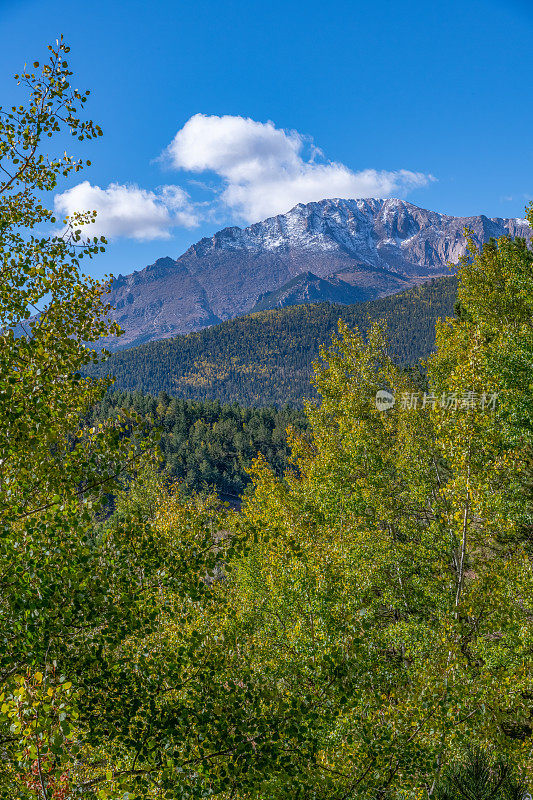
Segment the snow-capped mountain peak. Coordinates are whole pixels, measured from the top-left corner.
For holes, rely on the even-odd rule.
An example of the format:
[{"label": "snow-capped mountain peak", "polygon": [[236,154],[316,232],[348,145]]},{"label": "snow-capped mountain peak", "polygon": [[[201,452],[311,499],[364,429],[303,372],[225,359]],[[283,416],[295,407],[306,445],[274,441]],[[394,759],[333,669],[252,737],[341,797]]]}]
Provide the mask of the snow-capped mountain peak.
[{"label": "snow-capped mountain peak", "polygon": [[[229,227],[199,241],[177,259],[164,258],[147,268],[117,281],[110,300],[117,306],[117,319],[127,331],[120,344],[131,344],[190,331],[245,313],[254,307],[260,295],[279,292],[276,297],[346,298],[345,302],[353,302],[353,296],[372,297],[393,293],[430,277],[449,273],[449,264],[456,263],[467,247],[463,229],[469,228],[480,245],[490,238],[508,235],[532,238],[531,225],[524,219],[489,218],[485,216],[455,217],[426,210],[400,199],[346,199],[335,198],[296,206],[287,212],[243,228]],[[295,292],[293,280],[305,273],[311,276],[300,279]]]}]

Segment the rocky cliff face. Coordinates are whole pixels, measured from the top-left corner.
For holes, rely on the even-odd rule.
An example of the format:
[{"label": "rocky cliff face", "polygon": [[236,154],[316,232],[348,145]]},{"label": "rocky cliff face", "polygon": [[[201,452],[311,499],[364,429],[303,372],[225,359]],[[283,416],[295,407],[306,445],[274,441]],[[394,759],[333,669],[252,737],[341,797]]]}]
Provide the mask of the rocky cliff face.
[{"label": "rocky cliff face", "polygon": [[247,312],[255,307],[260,296],[271,295],[269,302],[283,306],[285,295],[288,303],[328,299],[328,293],[338,298],[341,288],[347,302],[390,294],[434,276],[448,273],[448,264],[455,263],[465,251],[464,227],[470,228],[479,244],[504,235],[531,237],[531,229],[526,220],[477,217],[459,218],[425,210],[398,199],[379,200],[375,199],[351,200],[332,199],[305,205],[299,204],[290,211],[243,229],[236,227],[223,229],[212,237],[202,239],[177,259],[163,258],[139,272],[115,280],[110,300],[117,309],[115,317],[127,333],[118,342],[121,347],[192,331]]}]

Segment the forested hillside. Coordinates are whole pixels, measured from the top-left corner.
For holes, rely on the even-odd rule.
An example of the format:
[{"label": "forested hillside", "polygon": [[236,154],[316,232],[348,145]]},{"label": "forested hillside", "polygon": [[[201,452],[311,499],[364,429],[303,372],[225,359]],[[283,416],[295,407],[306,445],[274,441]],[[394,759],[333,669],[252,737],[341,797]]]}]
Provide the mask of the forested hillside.
[{"label": "forested hillside", "polygon": [[257,455],[261,454],[279,476],[283,475],[287,467],[289,451],[286,432],[288,425],[301,429],[306,428],[306,418],[303,411],[293,408],[243,408],[236,403],[222,404],[218,401],[198,402],[172,398],[165,392],[161,392],[157,398],[140,392],[113,392],[107,394],[91,415],[91,422],[103,422],[117,416],[122,409],[138,414],[150,429],[157,429],[161,432],[160,447],[163,468],[169,479],[180,482],[186,491],[215,490],[222,498],[232,502],[250,482],[248,471]]},{"label": "forested hillside", "polygon": [[400,364],[412,364],[428,356],[434,347],[436,318],[452,315],[457,291],[457,280],[452,276],[435,279],[403,293],[355,305],[345,306],[324,303],[267,311],[240,318],[191,334],[150,343],[115,354],[92,374],[110,374],[116,377],[115,389],[136,390],[153,394],[165,391],[176,397],[204,400],[236,401],[245,405],[300,404],[303,398],[317,396],[310,382],[313,361],[318,357],[320,344],[327,345],[341,320],[351,328],[365,330],[371,320],[385,319],[388,325],[391,356]]}]

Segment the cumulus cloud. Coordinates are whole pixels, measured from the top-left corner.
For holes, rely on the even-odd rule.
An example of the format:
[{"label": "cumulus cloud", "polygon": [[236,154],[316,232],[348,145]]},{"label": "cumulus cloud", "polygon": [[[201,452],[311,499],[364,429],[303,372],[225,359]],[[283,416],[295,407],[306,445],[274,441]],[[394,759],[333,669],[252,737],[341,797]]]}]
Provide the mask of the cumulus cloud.
[{"label": "cumulus cloud", "polygon": [[177,226],[192,227],[198,224],[197,215],[188,195],[182,188],[172,185],[163,186],[157,192],[143,189],[134,184],[126,185],[112,183],[105,189],[85,181],[60,194],[56,195],[54,201],[55,209],[58,214],[70,215],[76,212],[97,210],[96,222],[87,227],[87,234],[91,236],[128,237],[139,240],[166,239],[171,237],[171,229]]},{"label": "cumulus cloud", "polygon": [[[161,156],[173,167],[189,173],[189,184],[200,190],[214,192],[207,202],[194,202],[184,189],[175,185],[165,185],[156,190],[146,190],[135,184],[110,183],[105,189],[85,181],[54,197],[57,214],[70,215],[78,211],[97,211],[96,222],[86,228],[88,235],[104,235],[111,238],[127,237],[139,240],[169,239],[175,227],[191,228],[206,220],[214,221],[229,217],[249,224],[286,211],[295,205],[330,198],[350,198],[403,196],[413,189],[426,186],[433,176],[408,170],[384,171],[369,169],[355,171],[340,163],[327,160],[311,139],[297,132],[279,129],[271,122],[263,123],[239,116],[210,116],[196,113],[178,132]],[[202,176],[202,180],[191,180],[191,173]]]},{"label": "cumulus cloud", "polygon": [[239,116],[210,116],[196,113],[178,132],[163,154],[173,167],[195,173],[213,172],[224,182],[219,201],[233,214],[250,223],[288,210],[295,205],[330,198],[387,197],[393,195],[404,195],[410,190],[425,186],[433,180],[432,176],[403,169],[396,171],[378,171],[372,168],[354,172],[343,164],[326,160],[310,139],[293,130],[289,132],[276,128],[272,122],[263,123]]}]

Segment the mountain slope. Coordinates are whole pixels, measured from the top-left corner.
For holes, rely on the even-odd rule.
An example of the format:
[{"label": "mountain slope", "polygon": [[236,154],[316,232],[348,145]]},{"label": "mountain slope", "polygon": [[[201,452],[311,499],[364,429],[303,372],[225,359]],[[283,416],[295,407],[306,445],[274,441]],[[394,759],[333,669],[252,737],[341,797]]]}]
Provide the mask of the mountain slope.
[{"label": "mountain slope", "polygon": [[139,272],[116,280],[109,299],[117,308],[116,317],[127,333],[121,339],[105,343],[113,348],[128,346],[199,329],[248,312],[256,306],[259,296],[276,291],[304,273],[310,272],[318,278],[344,282],[366,297],[384,296],[399,291],[434,276],[448,273],[447,264],[456,262],[465,250],[464,227],[470,227],[479,243],[504,235],[531,236],[531,228],[525,220],[478,217],[458,218],[427,211],[401,200],[347,200],[333,199],[297,206],[290,211],[243,229],[237,227],[227,228],[195,244],[176,260],[165,258]]},{"label": "mountain slope", "polygon": [[386,318],[389,328],[392,354],[399,363],[411,364],[430,353],[434,345],[434,327],[436,318],[452,315],[458,283],[454,277],[437,278],[403,293],[349,306],[328,304],[304,305],[262,312],[232,320],[195,333],[150,343],[113,354],[94,374],[113,374],[116,378],[115,388],[125,390],[139,390],[153,394],[163,390],[177,397],[201,400],[237,401],[246,405],[259,405],[293,403],[300,404],[304,398],[315,396],[310,381],[313,361],[318,357],[320,345],[329,342],[340,318],[353,328],[366,329],[370,320]]},{"label": "mountain slope", "polygon": [[346,305],[364,301],[369,298],[369,292],[335,277],[322,279],[308,271],[294,278],[275,291],[265,293],[260,295],[250,313],[308,303],[326,302]]}]

